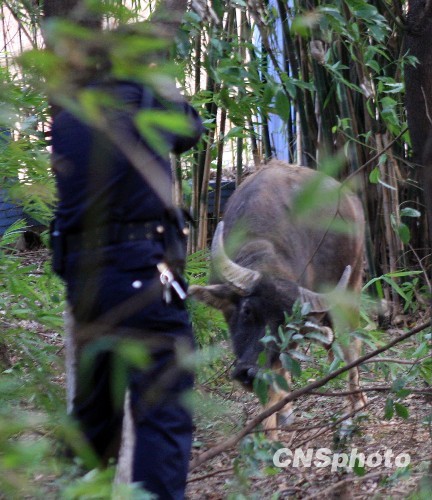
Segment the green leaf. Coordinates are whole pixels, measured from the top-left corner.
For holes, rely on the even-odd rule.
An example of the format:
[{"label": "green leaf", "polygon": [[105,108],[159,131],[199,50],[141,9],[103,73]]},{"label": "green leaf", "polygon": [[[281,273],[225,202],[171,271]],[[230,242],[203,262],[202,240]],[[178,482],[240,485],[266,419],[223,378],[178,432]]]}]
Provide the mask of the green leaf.
[{"label": "green leaf", "polygon": [[428,359],[423,362],[420,367],[420,374],[423,379],[430,385],[432,384],[432,360]]},{"label": "green leaf", "polygon": [[417,218],[421,217],[421,212],[413,208],[409,207],[405,207],[400,210],[400,215],[403,216],[408,217]]},{"label": "green leaf", "polygon": [[267,354],[263,351],[261,351],[258,356],[257,361],[257,365],[261,368],[262,368],[266,365],[267,361]]},{"label": "green leaf", "polygon": [[283,390],[287,392],[291,391],[290,390],[287,380],[283,376],[279,374],[275,374],[274,379],[278,387]]},{"label": "green leaf", "polygon": [[20,219],[15,222],[8,228],[6,230],[2,236],[0,240],[0,248],[5,247],[12,244],[16,242],[20,236],[20,235],[24,233],[27,227],[27,223],[24,219]]},{"label": "green leaf", "polygon": [[280,342],[279,347],[280,351],[284,351],[288,346],[293,339],[294,341],[293,335],[294,331],[285,329],[281,326],[279,326],[278,329],[278,333],[280,340]]},{"label": "green leaf", "polygon": [[272,103],[274,95],[274,90],[272,86],[268,85],[263,92],[261,101],[263,108],[267,107]]},{"label": "green leaf", "polygon": [[221,0],[213,0],[212,7],[215,12],[220,18],[223,17],[225,10],[225,3]]},{"label": "green leaf", "polygon": [[411,391],[408,389],[403,389],[401,390],[396,392],[396,397],[402,399],[411,394]]},{"label": "green leaf", "polygon": [[395,404],[394,402],[394,407],[397,415],[402,418],[406,420],[409,416],[409,411],[407,407],[401,404],[396,402]]},{"label": "green leaf", "polygon": [[137,341],[129,340],[122,340],[117,348],[117,354],[125,361],[127,365],[132,366],[136,368],[142,369],[148,366],[151,359],[149,355],[148,351],[145,346],[141,343]]},{"label": "green leaf", "polygon": [[386,276],[391,278],[396,277],[400,277],[413,276],[418,275],[423,273],[423,271],[417,271],[413,270],[411,271],[397,271],[389,273],[383,276]]},{"label": "green leaf", "polygon": [[[333,206],[335,202],[340,196],[339,190],[339,186],[335,185],[329,185],[326,176],[319,172],[317,176],[312,177],[302,185],[300,189],[296,192],[292,208],[293,214],[299,217],[309,217],[312,215],[316,218],[322,211],[324,214],[326,208]],[[333,164],[330,161],[328,165]],[[327,221],[323,221],[324,225]],[[335,165],[338,163],[335,160]]]},{"label": "green leaf", "polygon": [[316,340],[324,344],[327,344],[329,339],[323,334],[319,332],[310,332],[305,335],[305,338]]},{"label": "green leaf", "polygon": [[287,371],[291,373],[293,377],[299,378],[300,377],[302,372],[300,363],[296,360],[292,358],[286,353],[281,353],[280,356],[280,360],[282,364],[282,365]]},{"label": "green leaf", "polygon": [[265,344],[276,341],[273,335],[267,335],[260,339],[261,344],[262,343]]},{"label": "green leaf", "polygon": [[170,146],[164,136],[163,132],[175,133],[186,137],[191,135],[192,131],[190,122],[187,117],[177,112],[161,110],[143,110],[135,115],[135,120],[139,130],[144,139],[160,154],[165,154],[169,152]]},{"label": "green leaf", "polygon": [[378,183],[380,179],[380,172],[379,167],[376,167],[370,172],[369,177],[369,181],[373,184],[378,184]]},{"label": "green leaf", "polygon": [[406,385],[406,381],[402,378],[397,378],[397,379],[393,381],[392,388],[391,387],[392,392],[398,392],[402,390],[405,386]]},{"label": "green leaf", "polygon": [[343,351],[339,343],[340,342],[335,341],[332,345],[332,350],[336,357],[341,360],[344,360],[344,356]]},{"label": "green leaf", "polygon": [[331,373],[337,369],[338,369],[341,364],[342,364],[342,360],[337,357],[335,357],[331,363],[328,369],[327,368],[327,373]]},{"label": "green leaf", "polygon": [[394,413],[394,404],[393,399],[389,398],[388,397],[385,404],[384,413],[384,417],[386,420],[390,420],[393,417]]},{"label": "green leaf", "polygon": [[360,465],[360,460],[357,458],[356,457],[353,468],[353,472],[358,476],[364,476],[366,473],[366,469],[364,465]]},{"label": "green leaf", "polygon": [[268,390],[269,386],[267,382],[260,377],[255,377],[253,384],[253,388],[254,392],[257,396],[261,404],[264,405],[267,403],[268,399]]},{"label": "green leaf", "polygon": [[307,316],[311,311],[311,304],[308,302],[301,304],[301,315],[303,316]]},{"label": "green leaf", "polygon": [[392,287],[405,301],[409,301],[409,298],[402,289],[392,278],[394,276],[390,276],[390,274],[389,274],[381,276],[383,277],[381,278]]},{"label": "green leaf", "polygon": [[225,141],[231,138],[236,137],[247,137],[247,135],[245,133],[244,127],[234,127],[229,130],[229,131],[224,137],[224,139]]},{"label": "green leaf", "polygon": [[404,91],[405,86],[404,83],[400,82],[391,83],[387,82],[385,85],[386,89],[385,92],[389,93],[393,93],[397,94],[405,92]]},{"label": "green leaf", "polygon": [[278,115],[286,122],[288,121],[291,115],[291,104],[284,91],[279,89],[276,94],[275,103],[275,110]]},{"label": "green leaf", "polygon": [[311,361],[311,357],[299,351],[292,349],[290,350],[289,351],[289,355],[293,358],[295,358],[301,361]]},{"label": "green leaf", "polygon": [[373,59],[368,59],[365,64],[372,69],[377,73],[380,73],[381,71],[381,66],[377,61]]},{"label": "green leaf", "polygon": [[428,342],[424,341],[420,343],[420,344],[414,352],[411,357],[413,358],[417,358],[421,356],[425,356],[427,353],[429,349],[429,345]]},{"label": "green leaf", "polygon": [[319,8],[319,12],[324,14],[329,17],[337,21],[340,25],[345,26],[346,22],[345,18],[341,15],[340,9],[332,5],[328,5],[330,6],[320,6]]},{"label": "green leaf", "polygon": [[397,228],[397,233],[399,237],[404,244],[408,244],[411,238],[411,236],[410,231],[407,225],[401,222]]}]

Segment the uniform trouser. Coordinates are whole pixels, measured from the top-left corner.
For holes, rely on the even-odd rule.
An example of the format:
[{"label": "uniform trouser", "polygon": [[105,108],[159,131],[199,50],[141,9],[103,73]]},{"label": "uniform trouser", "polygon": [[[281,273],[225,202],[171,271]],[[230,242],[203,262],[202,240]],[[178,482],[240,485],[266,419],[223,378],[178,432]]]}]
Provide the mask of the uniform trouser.
[{"label": "uniform trouser", "polygon": [[[163,499],[183,499],[192,439],[192,418],[182,399],[186,391],[193,387],[193,375],[179,364],[179,354],[191,349],[193,343],[191,329],[184,304],[174,299],[171,305],[164,304],[156,273],[138,275],[141,284],[138,294],[136,284],[131,288],[130,283],[137,283],[137,273],[129,274],[114,268],[105,269],[96,281],[88,279],[89,274],[83,274],[83,281],[66,280],[68,287],[68,297],[77,326],[75,330],[79,367],[72,412],[89,443],[103,462],[117,457],[123,418],[124,390],[129,389],[134,435],[134,445],[132,465],[132,481],[141,483],[145,489]],[[149,357],[143,366],[138,366],[134,354],[129,362],[123,353],[119,356],[124,340],[137,344],[134,352],[142,346]],[[106,320],[117,306],[123,319],[113,321],[114,325]],[[83,300],[83,289],[90,294]],[[142,307],[136,307],[138,303],[141,296]],[[129,313],[125,315],[124,310],[130,308]]]},{"label": "uniform trouser", "polygon": [[[163,499],[183,499],[191,446],[192,428],[192,421],[190,413],[182,403],[181,397],[184,392],[192,388],[193,379],[191,374],[173,367],[175,351],[164,350],[153,355],[152,365],[143,370],[133,369],[129,370],[127,387],[130,395],[130,405],[133,424],[134,446],[131,475],[132,481],[142,483],[145,489],[156,494]],[[116,458],[120,442],[124,406],[122,396],[113,394],[113,375],[116,369],[114,359],[116,355],[111,352],[104,352],[96,356],[93,374],[89,379],[88,372],[82,375],[86,382],[79,382],[72,413],[78,422],[89,443],[103,462],[107,462],[111,458]],[[166,378],[171,379],[172,383],[166,384]]]}]

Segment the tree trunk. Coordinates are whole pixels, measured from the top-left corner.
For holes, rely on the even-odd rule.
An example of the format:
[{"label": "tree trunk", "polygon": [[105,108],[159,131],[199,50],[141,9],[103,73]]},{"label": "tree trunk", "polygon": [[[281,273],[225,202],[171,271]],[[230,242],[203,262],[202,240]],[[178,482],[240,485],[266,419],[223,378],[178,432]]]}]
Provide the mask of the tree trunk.
[{"label": "tree trunk", "polygon": [[419,62],[414,66],[405,67],[406,105],[408,124],[412,145],[414,162],[421,167],[420,179],[422,179],[428,224],[428,242],[430,249],[432,245],[432,167],[431,148],[426,148],[427,141],[432,139],[432,5],[431,0],[425,2],[421,0],[409,0],[409,8],[405,49],[409,50],[409,54],[415,56]]}]

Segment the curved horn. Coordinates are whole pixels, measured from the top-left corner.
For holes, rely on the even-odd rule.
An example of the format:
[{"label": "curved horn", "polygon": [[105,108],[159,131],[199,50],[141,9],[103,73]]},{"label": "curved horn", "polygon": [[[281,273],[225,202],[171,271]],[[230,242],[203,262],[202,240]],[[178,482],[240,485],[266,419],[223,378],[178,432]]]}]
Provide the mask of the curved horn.
[{"label": "curved horn", "polygon": [[332,300],[332,296],[336,295],[346,289],[352,272],[352,268],[349,264],[345,269],[339,281],[334,290],[328,293],[318,293],[299,286],[299,293],[301,304],[309,303],[311,307],[311,312],[320,313],[330,311]]},{"label": "curved horn", "polygon": [[261,273],[241,266],[237,264],[228,257],[225,251],[223,241],[223,233],[224,223],[220,222],[217,227],[213,238],[211,250],[214,266],[217,273],[230,284],[245,294],[247,294],[251,292],[261,277]]}]

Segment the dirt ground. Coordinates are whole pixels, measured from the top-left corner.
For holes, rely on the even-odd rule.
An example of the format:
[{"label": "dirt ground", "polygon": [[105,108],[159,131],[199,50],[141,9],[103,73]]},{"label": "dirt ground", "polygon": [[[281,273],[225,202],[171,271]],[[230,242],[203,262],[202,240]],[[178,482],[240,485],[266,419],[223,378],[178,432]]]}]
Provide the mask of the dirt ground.
[{"label": "dirt ground", "polygon": [[[345,398],[307,395],[295,402],[295,422],[288,428],[278,431],[276,441],[268,441],[259,429],[242,440],[236,447],[229,449],[190,471],[187,490],[187,500],[226,500],[345,498],[361,499],[370,498],[415,499],[432,498],[432,487],[423,486],[430,473],[429,464],[432,459],[431,406],[432,396],[413,392],[402,401],[409,411],[405,419],[395,414],[389,421],[384,418],[387,392],[368,392],[369,403],[362,415],[355,420],[355,428],[346,444],[338,443],[339,427],[333,424],[344,414]],[[213,446],[221,444],[243,427],[248,420],[261,410],[255,395],[243,391],[228,380],[229,365],[217,383],[197,385],[197,393],[200,397],[195,420],[195,430],[192,460]],[[344,467],[317,467],[317,451],[323,448],[334,461],[334,453],[346,453],[350,458],[355,449],[369,458],[360,476]],[[291,464],[283,468],[275,467],[272,459],[275,452],[283,447],[293,451],[301,449],[306,455],[311,448],[313,454],[310,466],[300,460],[298,466]],[[389,384],[372,371],[372,378],[362,378],[362,385],[372,386]],[[371,455],[377,454],[383,459],[390,449],[392,454],[388,462],[375,467]],[[46,251],[29,254],[29,260],[41,264],[47,259]],[[397,456],[401,465],[406,465],[406,454],[411,462],[408,468],[397,467]],[[417,390],[429,389],[424,382],[418,381]],[[59,373],[58,384],[64,385],[64,375]],[[51,337],[42,333],[45,341],[50,342]],[[61,342],[61,338],[55,334],[54,343]],[[280,460],[284,461],[289,457],[283,453]],[[423,485],[421,496],[418,490]],[[63,347],[59,344],[59,355]]]},{"label": "dirt ground", "polygon": [[[429,462],[432,458],[431,434],[428,422],[431,412],[430,397],[422,394],[411,394],[403,401],[410,413],[406,419],[396,416],[389,420],[384,420],[385,394],[369,393],[369,404],[363,414],[357,419],[353,435],[344,446],[334,443],[339,433],[332,425],[336,417],[342,416],[344,398],[307,396],[296,402],[295,407],[296,420],[289,429],[278,431],[277,442],[270,444],[258,433],[254,440],[262,440],[253,447],[242,444],[225,452],[191,471],[188,484],[187,498],[191,500],[200,499],[210,500],[242,498],[253,499],[378,498],[432,498],[432,487],[423,487],[423,496],[413,495],[427,478]],[[237,392],[227,398],[227,406],[232,413],[221,418],[225,425],[212,426],[198,420],[195,440],[194,457],[226,439],[239,429],[239,424],[260,409],[253,397]],[[336,460],[329,452],[347,453],[349,460],[352,449],[365,455],[366,462],[362,477],[343,467],[319,467],[315,465],[318,456],[314,455],[310,467],[299,461],[298,468],[291,465],[277,469],[272,464],[273,453],[280,448],[289,448],[292,452],[300,447],[305,455],[310,447],[314,452],[325,447],[332,460]],[[258,462],[251,466],[249,457],[254,454],[259,457]],[[395,465],[405,465],[410,460],[409,470]],[[281,455],[282,463],[287,459],[288,455]],[[381,456],[369,458],[374,452]],[[381,460],[381,466],[373,465]]]}]

